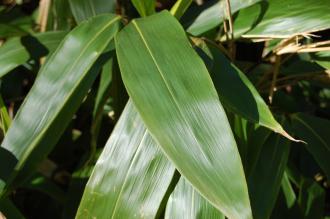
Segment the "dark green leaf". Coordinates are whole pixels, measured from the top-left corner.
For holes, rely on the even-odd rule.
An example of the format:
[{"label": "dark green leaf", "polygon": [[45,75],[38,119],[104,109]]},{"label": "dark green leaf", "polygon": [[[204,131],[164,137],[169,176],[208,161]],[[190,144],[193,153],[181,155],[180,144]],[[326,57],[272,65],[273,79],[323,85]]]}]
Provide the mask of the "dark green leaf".
[{"label": "dark green leaf", "polygon": [[168,157],[175,165],[181,174],[205,197],[227,216],[233,218],[252,218],[246,182],[243,169],[235,141],[225,113],[221,105],[211,79],[203,62],[192,48],[182,28],[176,19],[167,10],[147,18],[134,20],[119,33],[115,39],[118,60],[124,83],[133,102],[150,132],[160,145]]}]

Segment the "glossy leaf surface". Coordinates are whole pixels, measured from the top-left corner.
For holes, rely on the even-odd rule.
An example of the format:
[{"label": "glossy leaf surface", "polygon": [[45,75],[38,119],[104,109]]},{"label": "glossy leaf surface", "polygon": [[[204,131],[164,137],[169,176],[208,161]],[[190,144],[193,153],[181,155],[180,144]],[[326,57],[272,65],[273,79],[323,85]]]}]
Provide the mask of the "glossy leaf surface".
[{"label": "glossy leaf surface", "polygon": [[251,218],[251,213],[246,183],[243,169],[235,141],[225,113],[222,107],[211,79],[203,62],[192,48],[182,28],[176,19],[167,10],[147,18],[134,20],[115,37],[117,56],[124,83],[131,98],[151,134],[160,145],[168,157],[175,165],[181,174],[185,176],[197,190],[227,216],[233,218]]},{"label": "glossy leaf surface", "polygon": [[175,169],[161,150],[148,132],[143,123],[133,104],[129,101],[116,127],[110,137],[100,157],[86,186],[85,190],[76,218],[155,218],[161,202],[173,177]]},{"label": "glossy leaf surface", "polygon": [[165,215],[165,219],[225,219],[225,217],[219,210],[214,207],[195,190],[188,181],[181,177],[175,189],[171,195],[168,201]]},{"label": "glossy leaf surface", "polygon": [[0,157],[7,162],[8,166],[0,166],[0,194],[5,186],[8,190],[16,183],[20,183],[29,173],[51,150],[82,101],[97,75],[101,63],[98,63],[93,70],[89,71],[94,63],[103,51],[111,39],[118,30],[120,18],[113,15],[104,15],[95,18],[83,23],[72,31],[62,42],[54,53],[42,67],[34,84],[16,116],[0,148]]}]

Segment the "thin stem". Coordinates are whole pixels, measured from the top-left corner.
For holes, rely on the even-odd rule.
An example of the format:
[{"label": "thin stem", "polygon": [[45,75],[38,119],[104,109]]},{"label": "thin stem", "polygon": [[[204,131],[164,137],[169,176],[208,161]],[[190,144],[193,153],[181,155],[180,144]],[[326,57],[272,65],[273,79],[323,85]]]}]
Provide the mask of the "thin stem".
[{"label": "thin stem", "polygon": [[228,19],[229,25],[230,38],[229,45],[229,49],[232,59],[234,59],[236,51],[234,41],[234,33],[233,20],[231,11],[231,7],[230,0],[226,0],[226,6]]},{"label": "thin stem", "polygon": [[281,63],[281,56],[276,56],[274,69],[272,81],[271,86],[269,91],[269,95],[268,100],[269,98],[269,103],[272,104],[273,96],[276,89],[276,84],[277,76],[278,76]]}]

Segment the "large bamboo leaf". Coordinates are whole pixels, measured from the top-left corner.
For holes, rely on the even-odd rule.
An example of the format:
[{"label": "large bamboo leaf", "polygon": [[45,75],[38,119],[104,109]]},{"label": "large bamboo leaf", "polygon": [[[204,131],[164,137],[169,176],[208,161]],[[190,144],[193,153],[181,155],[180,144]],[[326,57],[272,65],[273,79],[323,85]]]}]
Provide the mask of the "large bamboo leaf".
[{"label": "large bamboo leaf", "polygon": [[276,201],[279,191],[281,184],[282,179],[287,162],[289,154],[289,144],[290,142],[286,139],[276,134],[272,134],[267,140],[262,149],[256,166],[254,170],[249,177],[248,182],[250,194],[253,213],[253,218],[258,219],[266,219],[270,217],[271,213]]},{"label": "large bamboo leaf", "polygon": [[191,185],[188,181],[181,177],[175,189],[171,195],[168,201],[165,215],[165,219],[225,219],[225,217],[219,210],[214,207],[197,192]]},{"label": "large bamboo leaf", "polygon": [[134,6],[142,17],[144,17],[152,14],[155,13],[155,0],[132,0],[132,2]]},{"label": "large bamboo leaf", "polygon": [[198,50],[199,54],[203,57],[206,63],[212,63],[209,66],[209,70],[221,101],[224,105],[226,107],[237,114],[250,121],[266,127],[292,140],[294,140],[282,127],[275,119],[267,105],[254,86],[244,74],[233,64],[232,64],[218,48],[211,44],[204,44],[206,43],[195,41],[203,51]]},{"label": "large bamboo leaf", "polygon": [[174,175],[175,169],[162,152],[145,127],[133,104],[129,101],[117,125],[107,143],[99,159],[87,184],[76,218],[155,218],[161,202]]},{"label": "large bamboo leaf", "polygon": [[100,14],[107,13],[111,13],[115,12],[116,4],[116,0],[69,0],[69,1],[71,8],[72,13],[76,21],[79,23],[89,18]]},{"label": "large bamboo leaf", "polygon": [[120,32],[115,39],[118,60],[124,83],[133,102],[150,132],[160,145],[168,157],[174,163],[181,174],[185,176],[198,191],[226,215],[231,218],[251,218],[251,213],[247,188],[243,169],[236,144],[225,113],[219,101],[215,88],[204,64],[192,48],[183,29],[175,18],[169,12],[165,11],[147,18],[134,20]]},{"label": "large bamboo leaf", "polygon": [[315,160],[320,166],[328,178],[330,179],[330,134],[329,136],[330,130],[330,121],[316,117],[305,114],[300,113],[293,116],[293,126],[295,130],[296,135],[308,143],[305,146],[310,153],[311,153]]},{"label": "large bamboo leaf", "polygon": [[328,0],[303,0],[305,1],[297,0],[267,0],[269,1],[264,1],[259,5],[255,5],[243,10],[246,10],[244,16],[240,16],[240,21],[236,23],[242,28],[241,22],[245,23],[249,20],[255,20],[256,14],[258,17],[256,23],[251,26],[249,31],[242,36],[249,37],[270,37],[285,38],[300,34],[304,34],[330,28],[330,5]]},{"label": "large bamboo leaf", "polygon": [[[219,1],[212,1],[210,5],[207,9],[205,9],[200,13],[189,27],[187,30],[190,33],[194,35],[200,35],[212,29],[221,24],[226,17],[227,17],[226,12],[226,0],[221,0]],[[262,1],[260,0],[230,0],[231,6],[231,12],[234,13],[243,8],[247,7],[256,3],[257,2]]]},{"label": "large bamboo leaf", "polygon": [[53,52],[55,50],[66,34],[67,32],[58,31],[60,32],[50,32],[37,34],[33,36],[27,36],[20,38],[15,38],[10,40],[2,46],[0,48],[0,77],[2,77],[7,73],[19,65],[23,64],[31,58],[39,58],[43,56]]},{"label": "large bamboo leaf", "polygon": [[35,168],[38,162],[44,158],[50,151],[71,119],[93,82],[98,72],[99,62],[90,72],[89,70],[117,31],[120,25],[119,20],[120,18],[113,15],[104,15],[95,18],[83,23],[72,31],[62,42],[57,49],[41,69],[36,81],[25,100],[15,118],[0,148],[0,154],[1,160],[7,162],[8,165],[0,165],[0,194],[3,190],[5,185],[8,190],[14,184],[19,183],[25,178],[27,173],[31,174],[30,168]]}]

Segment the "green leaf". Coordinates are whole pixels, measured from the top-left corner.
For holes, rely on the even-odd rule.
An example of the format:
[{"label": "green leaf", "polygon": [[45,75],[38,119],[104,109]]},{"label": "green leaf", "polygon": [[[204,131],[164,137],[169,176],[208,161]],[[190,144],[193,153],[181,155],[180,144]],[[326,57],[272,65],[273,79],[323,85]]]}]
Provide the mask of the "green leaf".
[{"label": "green leaf", "polygon": [[166,209],[165,219],[225,219],[225,216],[214,207],[195,190],[188,181],[181,177],[174,191],[171,195],[168,201]]},{"label": "green leaf", "polygon": [[178,19],[180,19],[185,12],[188,8],[192,2],[192,0],[177,0],[177,1],[173,7],[172,6],[170,13]]},{"label": "green leaf", "polygon": [[328,178],[330,180],[330,161],[329,156],[330,158],[330,121],[316,117],[301,113],[292,116],[293,120],[293,125],[296,135],[308,143],[305,146],[307,150],[311,153],[315,160],[320,166]]},{"label": "green leaf", "polygon": [[0,77],[2,77],[10,71],[20,65],[25,63],[31,58],[35,58],[37,59],[48,54],[53,52],[57,47],[68,32],[60,31],[58,32],[53,32],[41,33],[31,36],[27,36],[20,38],[14,38],[10,40],[0,47]]},{"label": "green leaf", "polygon": [[139,115],[130,101],[129,101],[106,145],[98,161],[86,186],[85,190],[76,218],[155,218],[161,202],[174,175],[175,169],[162,152],[145,127]]},{"label": "green leaf", "polygon": [[116,0],[105,0],[107,1],[101,0],[69,0],[69,1],[71,8],[72,13],[77,23],[79,23],[87,19],[100,14],[109,13],[113,13],[115,12],[116,4]]},{"label": "green leaf", "polygon": [[73,20],[72,14],[68,0],[53,0],[52,2],[51,0],[52,6],[52,19],[53,17],[52,29],[57,30],[70,30],[70,28],[72,25],[74,21]]},{"label": "green leaf", "polygon": [[281,134],[291,140],[294,140],[282,127],[275,119],[267,105],[254,86],[244,74],[233,64],[232,64],[218,48],[211,44],[205,44],[197,42],[203,51],[198,50],[201,56],[202,57],[213,64],[209,70],[216,89],[217,89],[220,99],[224,106],[235,113],[250,121],[261,125]]},{"label": "green leaf", "polygon": [[[195,35],[200,35],[216,27],[221,24],[223,20],[227,18],[226,5],[226,0],[221,0],[219,1],[212,1],[215,3],[213,3],[206,9],[201,12],[195,19],[192,24],[188,27],[187,31],[192,34]],[[231,12],[234,13],[241,9],[250,6],[262,0],[230,0],[231,6]]]},{"label": "green leaf", "polygon": [[96,63],[95,68],[89,70],[118,30],[120,25],[119,20],[120,18],[113,15],[95,16],[95,18],[81,24],[70,33],[66,37],[54,53],[42,67],[34,84],[16,116],[0,148],[0,154],[1,160],[5,160],[8,165],[4,166],[0,166],[0,193],[3,191],[4,187],[8,190],[15,186],[16,183],[20,183],[30,174],[32,169],[49,153],[59,138],[88,91],[97,75],[101,63]]},{"label": "green leaf", "polygon": [[301,187],[299,195],[299,199],[298,201],[302,210],[303,210],[303,214],[305,219],[322,219],[324,214],[325,205],[325,201],[326,195],[324,189],[314,181],[309,179],[305,179],[302,184]]},{"label": "green leaf", "polygon": [[221,105],[211,79],[203,62],[192,48],[183,29],[175,18],[167,10],[147,18],[134,20],[121,31],[115,38],[117,56],[124,83],[131,98],[151,134],[160,145],[167,156],[175,165],[181,174],[205,197],[227,216],[233,218],[251,218],[251,212],[246,182],[242,165],[234,138],[225,113]]},{"label": "green leaf", "polygon": [[1,95],[0,96],[0,126],[4,134],[6,134],[6,133],[9,128],[11,123],[11,119],[9,115],[7,110],[6,105],[5,105]]},{"label": "green leaf", "polygon": [[245,16],[240,17],[241,21],[252,20],[259,14],[259,17],[257,21],[251,28],[252,29],[243,35],[245,37],[261,37],[284,38],[293,37],[291,36],[300,34],[305,35],[309,33],[330,28],[330,5],[328,0],[306,0],[302,1],[298,0],[269,0],[267,1],[263,1],[261,5],[261,10],[256,8],[260,6],[255,5],[249,8],[242,10],[248,10],[244,14]]},{"label": "green leaf", "polygon": [[155,13],[155,0],[132,0],[132,2],[134,6],[142,17],[147,17],[145,16],[151,15]]},{"label": "green leaf", "polygon": [[289,145],[290,142],[286,139],[276,134],[272,134],[267,140],[262,149],[256,166],[254,170],[249,177],[248,182],[252,208],[253,212],[253,218],[258,219],[265,219],[269,218],[276,201],[280,188],[282,179],[287,162],[290,148]]}]

